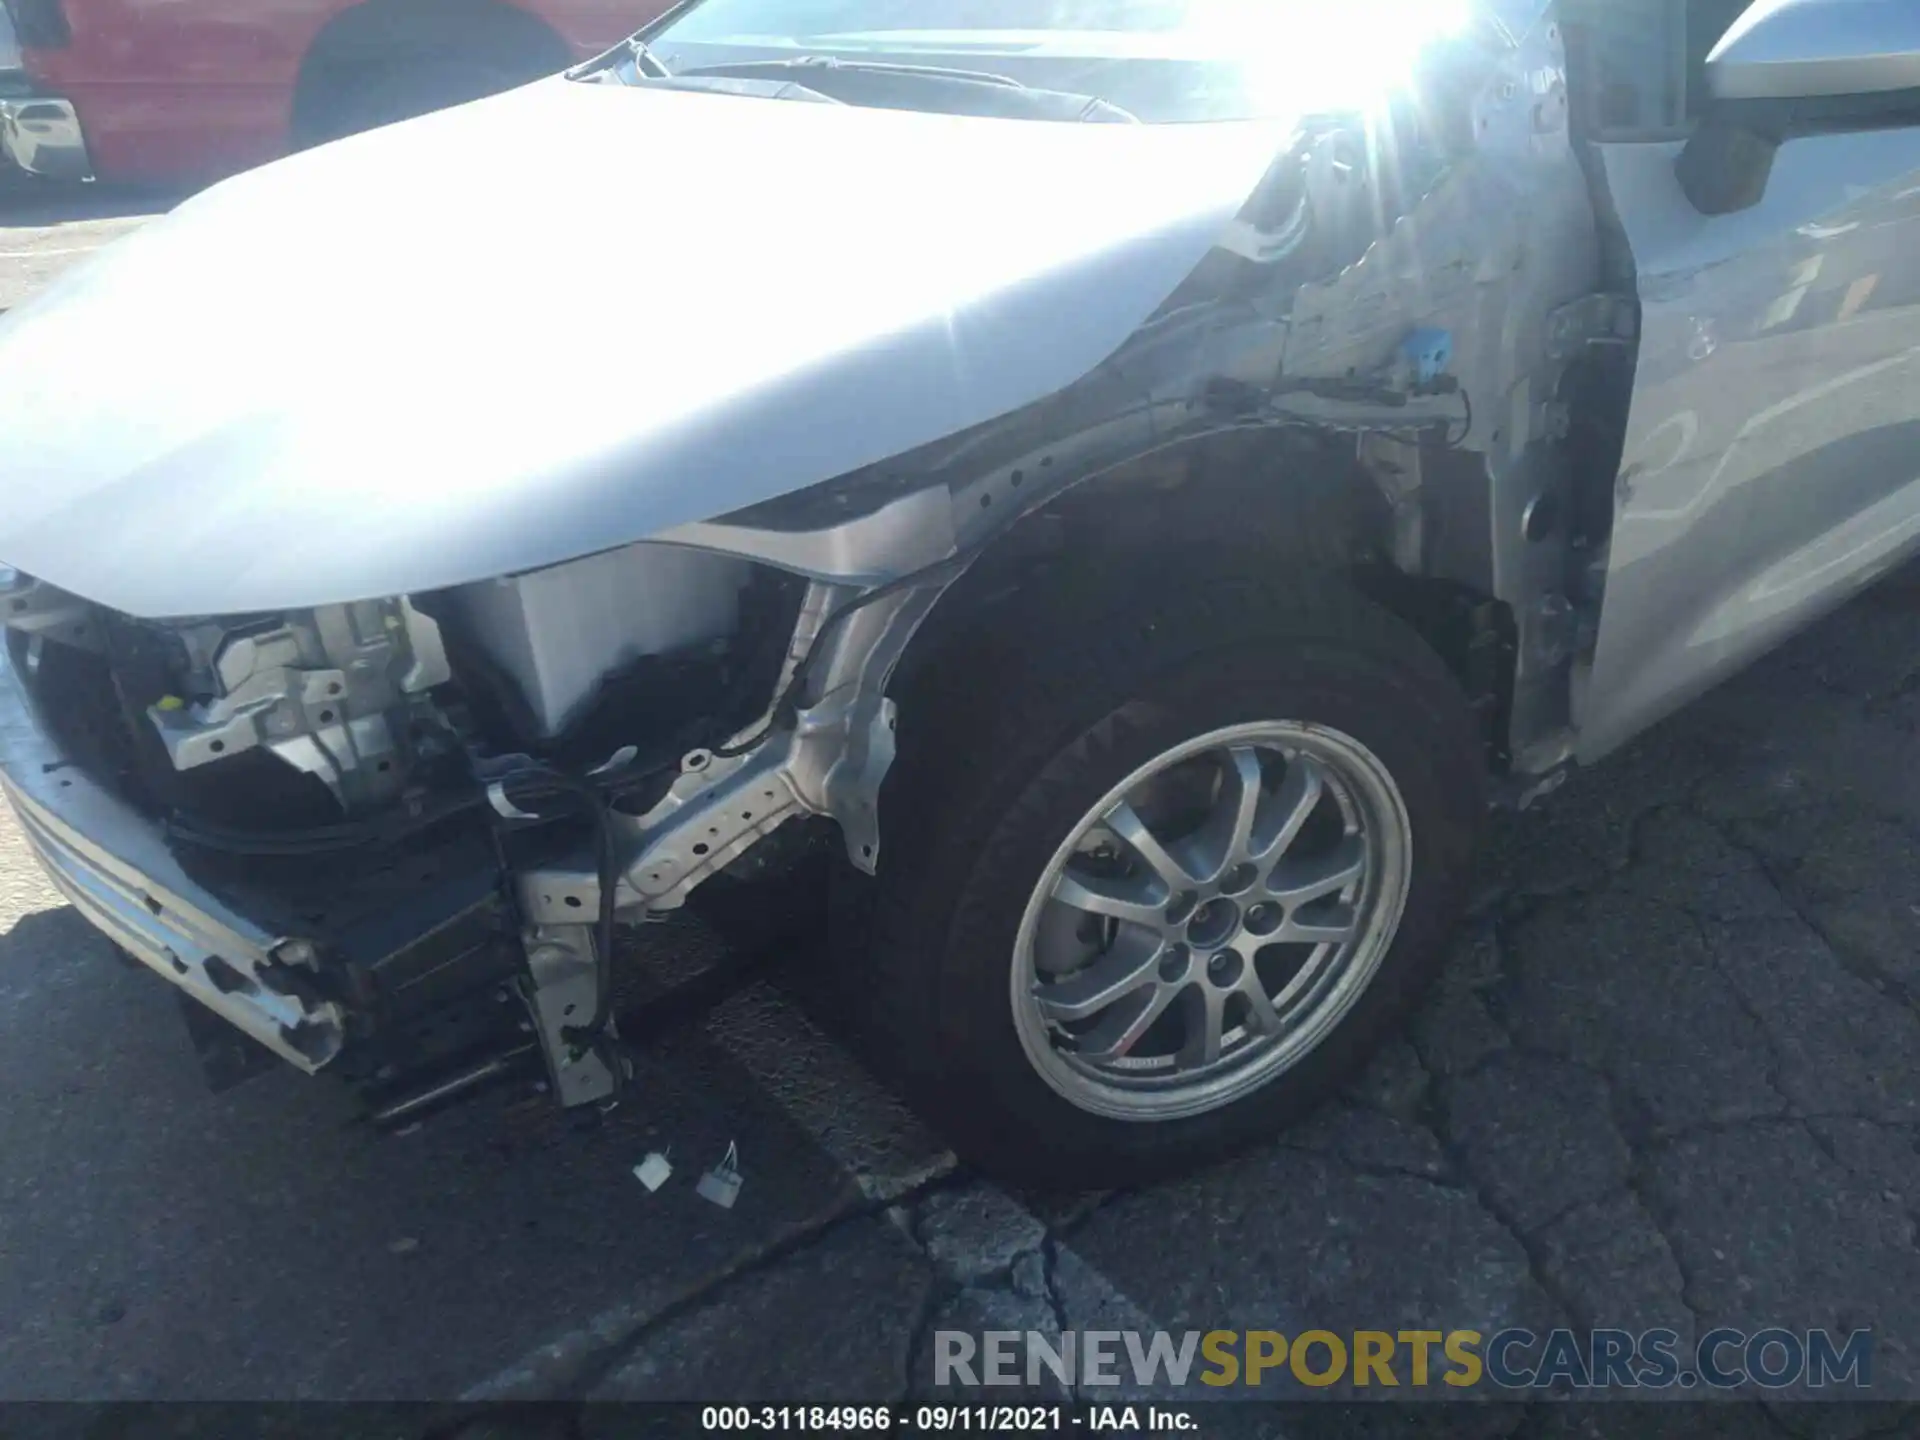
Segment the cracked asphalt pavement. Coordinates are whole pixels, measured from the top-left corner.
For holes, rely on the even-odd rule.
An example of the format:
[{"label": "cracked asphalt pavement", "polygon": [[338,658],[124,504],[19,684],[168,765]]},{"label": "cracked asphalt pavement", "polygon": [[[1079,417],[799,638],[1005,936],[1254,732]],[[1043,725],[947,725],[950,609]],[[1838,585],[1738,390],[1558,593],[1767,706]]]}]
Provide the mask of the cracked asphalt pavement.
[{"label": "cracked asphalt pavement", "polygon": [[[1874,1329],[1874,1404],[1801,1404],[1809,1395],[1740,1393],[1710,1408],[1558,1403],[1217,1409],[1219,1433],[1355,1436],[1920,1436],[1920,1277],[1920,645],[1920,573],[1902,573],[1527,814],[1498,820],[1476,903],[1446,975],[1413,1024],[1342,1101],[1280,1140],[1177,1183],[1115,1194],[1018,1197],[968,1174],[864,1068],[810,1001],[799,956],[665,1031],[646,1055],[632,1101],[588,1122],[503,1090],[398,1137],[372,1136],[329,1085],[280,1072],[218,1096],[204,1091],[168,988],[118,962],[37,873],[9,816],[0,825],[0,1398],[881,1399],[933,1393],[931,1336],[939,1329],[1479,1329],[1534,1327]],[[19,270],[129,222],[65,229],[0,209],[0,285],[39,283]],[[690,1181],[736,1142],[747,1184],[731,1212],[697,1199]],[[715,954],[710,936],[678,923],[655,938],[662,966],[698,972]],[[646,1151],[666,1148],[680,1175],[651,1195],[628,1172]]]}]

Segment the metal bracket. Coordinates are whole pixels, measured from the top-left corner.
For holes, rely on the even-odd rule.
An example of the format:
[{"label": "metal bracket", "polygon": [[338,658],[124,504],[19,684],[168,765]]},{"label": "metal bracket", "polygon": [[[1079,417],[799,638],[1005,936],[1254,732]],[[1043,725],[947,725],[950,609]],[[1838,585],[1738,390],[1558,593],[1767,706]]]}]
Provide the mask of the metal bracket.
[{"label": "metal bracket", "polygon": [[103,640],[92,620],[89,605],[73,595],[14,571],[0,569],[0,627],[18,630],[38,638],[51,638],[70,645],[96,650],[104,649]]},{"label": "metal bracket", "polygon": [[517,982],[520,997],[527,1006],[543,1056],[554,1095],[565,1108],[612,1098],[624,1077],[624,1066],[610,1044],[617,1036],[611,1021],[599,1045],[578,1053],[565,1037],[566,1028],[586,1022],[596,1006],[598,969],[592,927],[581,925],[531,928],[524,937],[528,970]]}]

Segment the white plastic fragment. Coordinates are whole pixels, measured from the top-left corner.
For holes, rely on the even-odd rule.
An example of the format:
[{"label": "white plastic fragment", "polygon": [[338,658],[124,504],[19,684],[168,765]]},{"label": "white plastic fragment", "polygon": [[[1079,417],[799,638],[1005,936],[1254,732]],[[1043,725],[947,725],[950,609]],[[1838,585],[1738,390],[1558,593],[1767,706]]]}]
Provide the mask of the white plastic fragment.
[{"label": "white plastic fragment", "polygon": [[731,1209],[737,1200],[744,1178],[738,1168],[738,1152],[736,1143],[730,1142],[727,1150],[720,1162],[702,1176],[696,1186],[696,1193],[722,1208]]},{"label": "white plastic fragment", "polygon": [[651,1192],[657,1192],[673,1172],[673,1167],[663,1152],[651,1152],[633,1169],[633,1175]]},{"label": "white plastic fragment", "polygon": [[488,785],[486,793],[492,806],[498,814],[507,819],[534,820],[540,817],[518,807],[507,797],[503,782],[496,781]]}]

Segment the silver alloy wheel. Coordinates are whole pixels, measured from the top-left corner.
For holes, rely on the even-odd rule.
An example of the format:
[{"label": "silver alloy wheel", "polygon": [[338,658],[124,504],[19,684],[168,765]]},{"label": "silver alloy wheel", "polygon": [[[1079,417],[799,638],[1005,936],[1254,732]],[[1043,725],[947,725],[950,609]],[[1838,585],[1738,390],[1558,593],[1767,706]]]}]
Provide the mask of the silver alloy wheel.
[{"label": "silver alloy wheel", "polygon": [[1023,914],[1012,970],[1012,1002],[1018,1033],[1031,1063],[1052,1088],[1081,1109],[1127,1121],[1193,1117],[1229,1104],[1291,1068],[1323,1041],[1365,991],[1390,947],[1406,902],[1412,858],[1412,825],[1396,782],[1369,749],[1341,732],[1301,722],[1277,721],[1223,728],[1168,751],[1117,784],[1077,825],[1049,862]]}]

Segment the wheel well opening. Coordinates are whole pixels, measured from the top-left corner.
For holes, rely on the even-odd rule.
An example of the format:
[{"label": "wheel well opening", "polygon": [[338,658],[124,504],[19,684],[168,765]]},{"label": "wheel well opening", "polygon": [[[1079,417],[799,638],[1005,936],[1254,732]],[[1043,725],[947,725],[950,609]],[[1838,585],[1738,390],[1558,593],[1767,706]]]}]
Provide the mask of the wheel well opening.
[{"label": "wheel well opening", "polygon": [[[335,15],[316,36],[303,59],[292,100],[291,131],[296,145],[307,145],[348,133],[357,117],[340,113],[362,84],[374,76],[403,79],[408,68],[433,71],[441,86],[422,85],[419,111],[548,75],[565,67],[573,57],[565,40],[544,19],[502,0],[367,0]],[[458,71],[470,76],[472,93],[459,93]]]},{"label": "wheel well opening", "polygon": [[1109,579],[1117,567],[1135,566],[1145,586],[1176,584],[1182,573],[1283,564],[1337,575],[1414,630],[1453,672],[1481,721],[1493,770],[1504,770],[1515,650],[1509,607],[1464,585],[1398,569],[1393,561],[1394,509],[1356,452],[1353,436],[1291,429],[1231,432],[1137,459],[1062,492],[1010,525],[940,600],[909,648],[891,687],[909,706],[917,678],[952,665],[989,664],[998,638],[1020,635],[1026,606],[1051,604],[1082,587]]}]

